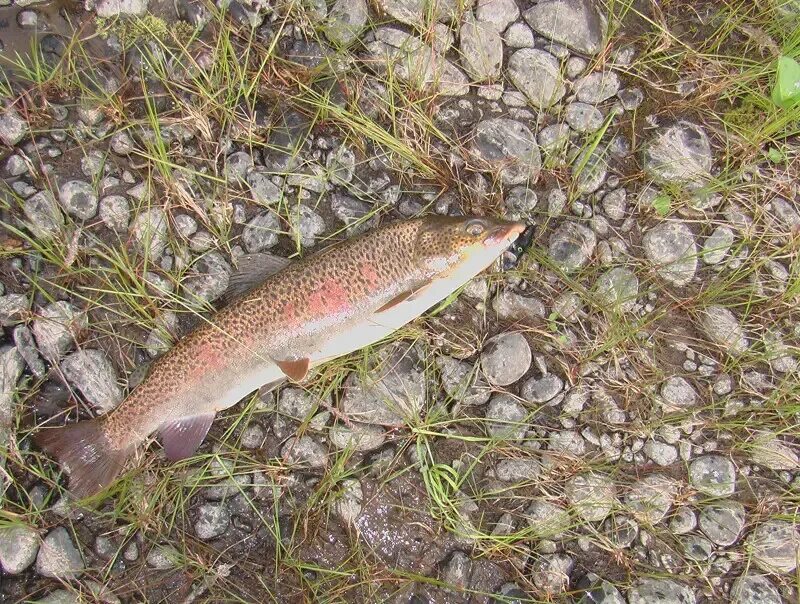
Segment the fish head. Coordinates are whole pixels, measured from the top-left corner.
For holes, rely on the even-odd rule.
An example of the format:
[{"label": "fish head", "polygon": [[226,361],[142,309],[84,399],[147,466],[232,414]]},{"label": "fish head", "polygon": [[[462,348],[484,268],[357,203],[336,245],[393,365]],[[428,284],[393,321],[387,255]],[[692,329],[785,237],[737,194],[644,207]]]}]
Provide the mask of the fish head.
[{"label": "fish head", "polygon": [[415,253],[418,262],[423,271],[430,276],[442,276],[456,270],[472,267],[478,267],[475,273],[487,267],[503,253],[525,229],[525,223],[490,218],[470,216],[468,217],[437,217],[426,220],[421,227],[416,240]]}]

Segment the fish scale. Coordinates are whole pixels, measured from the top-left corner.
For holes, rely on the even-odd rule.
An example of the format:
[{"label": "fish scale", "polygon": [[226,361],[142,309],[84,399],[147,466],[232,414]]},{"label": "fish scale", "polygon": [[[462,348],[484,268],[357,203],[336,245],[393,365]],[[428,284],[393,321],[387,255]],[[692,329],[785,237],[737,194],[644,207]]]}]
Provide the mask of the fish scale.
[{"label": "fish scale", "polygon": [[112,482],[134,449],[158,429],[169,459],[190,456],[201,444],[217,412],[231,406],[261,386],[288,378],[301,381],[309,368],[382,339],[446,297],[496,260],[524,228],[524,224],[474,217],[427,217],[395,222],[333,246],[287,266],[242,295],[180,341],[154,363],[146,379],[114,410],[103,417],[37,433],[37,443],[70,471],[70,490],[77,496],[92,495]]}]

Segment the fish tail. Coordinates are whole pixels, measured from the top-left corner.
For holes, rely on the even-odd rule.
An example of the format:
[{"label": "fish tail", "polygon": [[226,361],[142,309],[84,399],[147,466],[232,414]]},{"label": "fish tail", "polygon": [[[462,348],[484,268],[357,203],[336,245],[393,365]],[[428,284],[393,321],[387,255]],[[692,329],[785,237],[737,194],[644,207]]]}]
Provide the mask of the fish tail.
[{"label": "fish tail", "polygon": [[69,490],[77,498],[89,497],[101,491],[113,482],[122,469],[127,459],[133,450],[133,446],[121,446],[110,441],[104,429],[104,418],[98,418],[56,428],[42,429],[34,438],[35,443],[43,452],[56,459],[69,475]]}]

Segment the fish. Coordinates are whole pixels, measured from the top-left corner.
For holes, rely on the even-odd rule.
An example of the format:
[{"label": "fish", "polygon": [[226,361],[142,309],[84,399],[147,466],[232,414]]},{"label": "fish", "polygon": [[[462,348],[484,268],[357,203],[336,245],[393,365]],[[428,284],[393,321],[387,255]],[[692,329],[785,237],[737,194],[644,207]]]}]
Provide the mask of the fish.
[{"label": "fish", "polygon": [[117,407],[105,415],[54,428],[42,427],[33,438],[39,449],[59,463],[69,477],[68,491],[79,500],[98,494],[114,482],[133,453],[157,431],[167,460],[175,461],[192,456],[202,444],[217,413],[232,406],[264,385],[303,381],[312,368],[382,340],[458,290],[497,260],[525,229],[524,223],[474,216],[459,217],[429,216],[391,222],[294,261],[268,255],[255,255],[247,266],[231,277],[231,301],[154,361],[147,376]]}]

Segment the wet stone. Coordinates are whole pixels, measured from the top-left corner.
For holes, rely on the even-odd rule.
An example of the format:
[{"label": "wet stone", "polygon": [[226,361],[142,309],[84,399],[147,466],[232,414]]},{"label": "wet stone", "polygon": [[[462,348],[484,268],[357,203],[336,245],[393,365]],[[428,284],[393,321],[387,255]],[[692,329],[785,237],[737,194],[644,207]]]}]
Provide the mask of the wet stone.
[{"label": "wet stone", "polygon": [[123,232],[127,230],[130,217],[130,206],[127,198],[121,195],[110,195],[102,198],[99,203],[99,212],[100,218],[106,227],[117,232]]},{"label": "wet stone", "polygon": [[663,222],[646,232],[643,238],[643,247],[647,258],[662,278],[674,285],[681,286],[688,284],[695,275],[697,268],[697,250],[694,236],[688,226],[682,222],[670,221]]},{"label": "wet stone", "polygon": [[21,118],[15,110],[11,109],[5,109],[0,116],[0,140],[4,145],[13,146],[20,142],[29,132],[29,127],[27,122]]},{"label": "wet stone", "polygon": [[721,306],[713,305],[703,310],[699,317],[699,326],[707,337],[729,355],[736,356],[745,352],[748,347],[748,343],[738,319],[729,309]]},{"label": "wet stone", "polygon": [[36,572],[42,576],[67,580],[76,578],[84,569],[84,564],[81,554],[74,544],[69,532],[64,527],[59,527],[50,531],[44,539],[39,549],[36,559]]},{"label": "wet stone", "polygon": [[493,27],[476,20],[470,17],[464,21],[459,31],[461,58],[462,65],[473,80],[478,82],[494,80],[500,76],[503,60],[503,45],[499,32]]},{"label": "wet stone", "polygon": [[207,541],[223,535],[230,525],[230,513],[227,507],[224,503],[205,503],[199,507],[194,527],[196,536],[201,540]]},{"label": "wet stone", "polygon": [[732,604],[781,604],[784,602],[778,590],[774,585],[767,577],[753,574],[746,574],[737,578],[734,582],[731,591],[731,600]]},{"label": "wet stone", "polygon": [[639,288],[639,279],[630,269],[619,267],[611,269],[599,277],[596,286],[596,293],[601,303],[615,310],[630,312],[635,307]]},{"label": "wet stone", "polygon": [[785,444],[773,433],[766,433],[758,436],[752,445],[750,451],[751,458],[754,463],[773,470],[778,470],[795,471],[800,469],[800,460],[797,453],[791,448]]},{"label": "wet stone", "polygon": [[522,123],[504,118],[497,118],[480,122],[476,128],[473,143],[473,154],[486,168],[496,172],[505,185],[517,185],[536,182],[541,168],[541,156],[533,133]]},{"label": "wet stone", "polygon": [[625,497],[625,504],[630,511],[637,520],[647,525],[656,525],[665,517],[673,503],[677,492],[677,486],[676,482],[665,476],[658,474],[652,474],[637,481],[631,485]]},{"label": "wet stone", "polygon": [[797,527],[793,523],[780,520],[770,520],[758,526],[750,535],[747,540],[747,549],[752,552],[753,560],[758,567],[769,573],[792,573],[797,566],[797,560],[800,553],[800,536],[797,531]]},{"label": "wet stone", "polygon": [[564,149],[569,140],[570,134],[570,127],[566,124],[554,124],[543,128],[537,135],[537,140],[541,149],[545,154],[549,155],[557,153]]},{"label": "wet stone", "polygon": [[535,586],[541,591],[545,593],[557,593],[565,591],[569,582],[569,578],[575,563],[573,557],[561,554],[540,557],[534,564],[531,573],[531,579]]},{"label": "wet stone", "polygon": [[714,547],[713,543],[704,537],[697,535],[686,535],[681,538],[684,553],[688,559],[700,562],[710,559],[714,552]]},{"label": "wet stone", "polygon": [[565,272],[574,272],[587,264],[594,250],[597,241],[595,233],[590,229],[576,222],[566,221],[560,225],[556,231],[551,235],[548,250],[548,254],[555,264]]},{"label": "wet stone", "polygon": [[563,380],[558,376],[554,374],[549,374],[539,378],[531,378],[524,383],[521,390],[521,396],[526,400],[535,403],[545,403],[555,398],[563,390]]},{"label": "wet stone", "polygon": [[591,55],[598,53],[604,48],[607,31],[607,22],[600,9],[590,0],[548,0],[538,3],[524,13],[524,18],[532,28],[542,35],[581,53]]},{"label": "wet stone", "polygon": [[615,72],[610,71],[608,72],[597,72],[586,75],[577,81],[574,88],[580,102],[594,105],[610,99],[617,94],[620,84],[619,78]]},{"label": "wet stone", "polygon": [[727,547],[734,544],[738,539],[744,527],[745,519],[745,509],[741,503],[729,500],[710,503],[701,509],[699,517],[699,525],[704,534],[715,544]]},{"label": "wet stone", "polygon": [[27,199],[23,203],[23,211],[27,220],[27,224],[31,231],[37,238],[46,239],[50,238],[60,233],[64,226],[64,218],[54,197],[50,192],[45,190],[37,193]]},{"label": "wet stone", "polygon": [[326,448],[316,440],[309,436],[302,436],[293,438],[287,441],[282,448],[281,453],[284,460],[288,463],[294,465],[298,465],[312,469],[321,469],[326,467],[328,459],[328,453]]},{"label": "wet stone", "polygon": [[713,160],[711,146],[705,131],[699,126],[685,121],[661,129],[645,144],[643,154],[643,168],[657,183],[671,185],[678,183],[694,189],[705,184],[709,177]]},{"label": "wet stone", "polygon": [[562,78],[559,64],[556,58],[547,52],[537,49],[523,48],[511,55],[507,70],[509,78],[518,89],[525,94],[534,106],[543,109],[548,108],[562,99],[567,92]]},{"label": "wet stone", "polygon": [[382,427],[373,425],[353,422],[351,426],[347,426],[343,424],[337,424],[331,427],[329,431],[329,437],[332,444],[339,449],[349,449],[359,452],[364,452],[371,451],[380,447],[385,442],[386,434]]},{"label": "wet stone", "polygon": [[670,579],[662,579],[644,578],[629,591],[628,598],[628,604],[695,604],[696,600],[695,596],[690,587],[679,583]]},{"label": "wet stone", "polygon": [[28,300],[26,295],[22,294],[8,294],[0,297],[0,325],[8,327],[23,322],[28,312]]},{"label": "wet stone", "polygon": [[17,349],[31,372],[35,377],[40,378],[44,377],[46,369],[45,365],[38,352],[31,330],[26,325],[17,325],[13,332],[13,339]]},{"label": "wet stone", "polygon": [[622,515],[613,515],[605,520],[603,527],[604,532],[608,535],[610,540],[618,547],[626,548],[631,546],[637,535],[639,530],[638,523],[632,518]]},{"label": "wet stone", "polygon": [[688,507],[683,506],[677,509],[670,520],[669,527],[670,531],[675,534],[680,535],[688,533],[695,529],[697,525],[697,519],[693,511]]},{"label": "wet stone", "polygon": [[39,535],[35,528],[19,525],[12,525],[0,529],[0,566],[5,573],[12,575],[20,574],[29,567],[35,561],[40,545]]},{"label": "wet stone", "polygon": [[490,383],[499,386],[506,386],[512,384],[521,378],[529,370],[532,360],[532,354],[529,344],[522,334],[514,332],[497,335],[487,341],[481,354],[481,367],[485,376]]},{"label": "wet stone", "polygon": [[247,174],[247,180],[253,199],[257,204],[265,206],[270,206],[280,202],[282,195],[282,191],[271,179],[269,174],[257,170],[253,170]]},{"label": "wet stone", "polygon": [[145,255],[152,261],[158,260],[166,248],[168,233],[168,224],[166,216],[163,210],[159,208],[152,208],[139,214],[133,221],[131,228],[131,236],[139,252]]},{"label": "wet stone", "polygon": [[39,350],[44,358],[52,362],[57,361],[70,349],[74,342],[74,335],[78,333],[87,327],[87,319],[85,314],[75,309],[72,305],[65,301],[59,301],[51,304],[40,311],[33,323],[32,330]]},{"label": "wet stone", "polygon": [[723,225],[716,228],[710,236],[706,240],[703,247],[702,257],[704,262],[711,265],[718,264],[723,261],[734,241],[734,232],[728,227]]},{"label": "wet stone", "polygon": [[677,411],[695,406],[698,401],[697,393],[691,384],[684,378],[680,376],[672,376],[663,383],[660,391],[663,401],[663,405],[667,411]]},{"label": "wet stone", "polygon": [[653,461],[653,462],[662,467],[671,465],[677,461],[678,456],[678,452],[674,446],[656,441],[650,440],[645,445],[643,449],[644,454]]},{"label": "wet stone", "polygon": [[593,151],[591,148],[586,148],[575,160],[572,165],[573,173],[575,177],[576,186],[576,190],[580,193],[586,194],[595,192],[602,186],[606,179],[608,166],[603,152],[599,147]]},{"label": "wet stone", "polygon": [[615,487],[611,478],[605,475],[596,473],[588,473],[573,477],[566,483],[565,494],[573,512],[587,521],[591,522],[603,520],[611,511],[617,500]]},{"label": "wet stone", "polygon": [[716,455],[706,455],[695,460],[690,464],[689,471],[690,484],[703,493],[715,497],[725,497],[733,494],[736,487],[736,470],[733,464],[729,459]]},{"label": "wet stone", "polygon": [[298,211],[292,213],[292,226],[298,236],[301,246],[306,247],[312,247],[315,245],[317,238],[325,232],[326,226],[324,220],[321,215],[311,208],[304,205],[300,205]]},{"label": "wet stone", "polygon": [[245,249],[250,253],[257,253],[270,248],[277,244],[278,240],[278,234],[281,231],[279,218],[270,212],[265,212],[256,216],[248,222],[243,231],[242,235],[242,239]]},{"label": "wet stone", "polygon": [[524,436],[528,427],[525,421],[528,415],[527,409],[511,395],[500,393],[493,396],[489,402],[486,413],[487,431],[490,437],[505,440],[521,440]]},{"label": "wet stone", "polygon": [[448,356],[438,356],[436,360],[444,389],[448,396],[462,406],[477,406],[485,404],[491,396],[491,390],[477,373],[473,365]]},{"label": "wet stone", "polygon": [[597,131],[603,124],[604,119],[602,114],[597,108],[592,105],[581,102],[573,102],[566,106],[565,118],[570,127],[578,133],[587,133]]},{"label": "wet stone", "polygon": [[532,530],[533,536],[539,539],[544,538],[557,538],[569,529],[572,523],[570,516],[567,510],[560,506],[540,498],[536,498],[530,505],[524,513],[525,519]]},{"label": "wet stone", "polygon": [[211,251],[200,257],[192,266],[188,277],[183,281],[182,286],[188,303],[199,306],[212,302],[221,296],[228,288],[231,270],[231,266],[219,252]]},{"label": "wet stone", "polygon": [[527,323],[532,323],[545,318],[546,311],[543,303],[537,298],[522,295],[508,290],[504,290],[495,297],[492,303],[492,307],[500,319],[520,321]]},{"label": "wet stone", "polygon": [[363,498],[364,500],[363,488],[360,481],[353,479],[347,479],[341,482],[340,488],[333,505],[333,509],[341,521],[346,525],[354,524],[361,513],[363,508]]},{"label": "wet stone", "polygon": [[324,31],[326,36],[334,45],[345,46],[356,40],[365,26],[368,18],[368,7],[365,0],[337,0],[331,8]]},{"label": "wet stone", "polygon": [[103,413],[107,413],[116,407],[123,400],[123,393],[117,382],[117,376],[116,371],[107,356],[101,350],[87,349],[82,349],[65,357],[60,366],[63,373],[69,383],[80,391],[88,402],[97,410]]},{"label": "wet stone", "polygon": [[141,16],[146,12],[148,5],[148,0],[97,0],[94,7],[98,17],[104,18],[113,17],[120,15],[130,15]]},{"label": "wet stone", "polygon": [[224,175],[231,185],[237,184],[241,185],[246,182],[247,176],[254,166],[254,161],[250,154],[241,151],[230,154],[226,159],[224,169]]},{"label": "wet stone", "polygon": [[632,111],[638,108],[644,102],[644,94],[642,90],[638,88],[625,88],[618,91],[617,95],[623,107],[627,111]]}]

